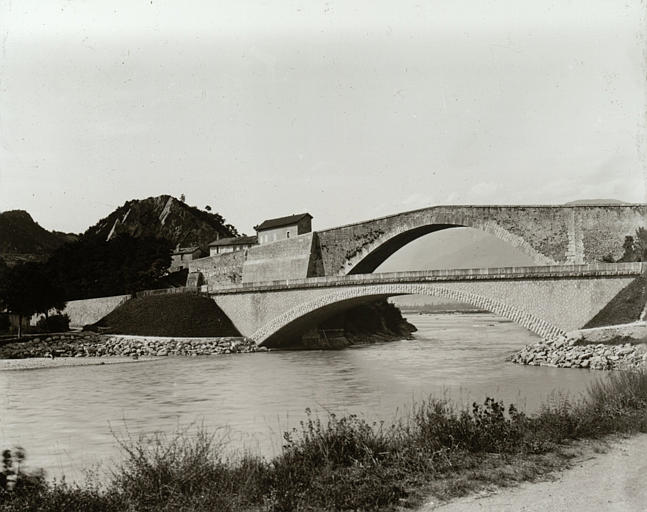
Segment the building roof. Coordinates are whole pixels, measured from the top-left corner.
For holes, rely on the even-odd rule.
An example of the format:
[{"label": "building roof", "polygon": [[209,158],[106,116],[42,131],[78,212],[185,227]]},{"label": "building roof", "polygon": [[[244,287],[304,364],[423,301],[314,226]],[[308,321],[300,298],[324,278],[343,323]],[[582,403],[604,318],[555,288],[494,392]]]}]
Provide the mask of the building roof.
[{"label": "building roof", "polygon": [[289,216],[266,220],[253,228],[258,231],[266,230],[296,224],[301,221],[304,217],[308,217],[313,218],[309,213],[298,214]]},{"label": "building roof", "polygon": [[175,249],[172,253],[174,255],[189,254],[197,251],[200,249],[197,245],[193,247],[179,247]]},{"label": "building roof", "polygon": [[214,241],[209,244],[209,247],[220,246],[246,245],[253,245],[257,243],[257,236],[250,236],[232,237],[219,239]]}]

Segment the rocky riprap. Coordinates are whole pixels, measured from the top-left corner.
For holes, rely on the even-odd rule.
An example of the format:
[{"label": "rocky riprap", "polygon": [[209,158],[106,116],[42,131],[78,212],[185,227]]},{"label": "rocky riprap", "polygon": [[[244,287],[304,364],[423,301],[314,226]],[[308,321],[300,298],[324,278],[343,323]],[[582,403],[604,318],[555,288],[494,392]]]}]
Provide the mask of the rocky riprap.
[{"label": "rocky riprap", "polygon": [[643,344],[633,344],[627,343],[614,345],[604,344],[581,344],[579,338],[570,338],[562,336],[556,339],[525,346],[522,350],[512,355],[508,360],[520,364],[538,366],[549,366],[563,368],[579,368],[599,370],[631,369],[647,365],[647,346]]},{"label": "rocky riprap", "polygon": [[85,334],[62,334],[64,335],[44,336],[25,341],[7,343],[0,347],[0,358],[9,359],[40,357],[99,357],[122,356],[136,357],[145,356],[192,356],[255,352],[268,350],[263,347],[259,347],[250,339],[238,337],[204,338],[179,338],[135,337],[111,335]]}]

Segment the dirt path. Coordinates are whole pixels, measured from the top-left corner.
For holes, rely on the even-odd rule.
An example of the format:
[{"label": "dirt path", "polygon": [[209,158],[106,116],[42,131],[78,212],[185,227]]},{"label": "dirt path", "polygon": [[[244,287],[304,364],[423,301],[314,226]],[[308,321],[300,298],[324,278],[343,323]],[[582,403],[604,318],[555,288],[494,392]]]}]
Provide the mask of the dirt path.
[{"label": "dirt path", "polygon": [[589,453],[580,457],[572,468],[556,475],[553,480],[535,483],[526,483],[514,488],[500,490],[493,494],[467,497],[442,505],[437,505],[431,502],[422,507],[418,512],[471,512],[482,511],[513,512],[566,511],[570,512],[615,511],[647,512],[647,433],[613,442],[606,453]]}]

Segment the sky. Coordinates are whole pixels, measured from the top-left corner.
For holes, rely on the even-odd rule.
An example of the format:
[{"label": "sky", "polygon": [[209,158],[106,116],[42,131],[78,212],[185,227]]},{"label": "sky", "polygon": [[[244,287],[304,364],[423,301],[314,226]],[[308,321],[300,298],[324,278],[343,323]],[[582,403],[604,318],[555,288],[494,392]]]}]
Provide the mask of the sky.
[{"label": "sky", "polygon": [[187,0],[180,2],[125,0],[0,0],[0,210],[25,209],[45,228],[79,233],[128,200],[164,194],[185,195],[188,204],[212,208],[245,233],[263,219],[309,211],[314,230],[437,204],[556,204],[578,199],[614,198],[637,203],[647,201],[645,1],[572,0],[334,1]]}]

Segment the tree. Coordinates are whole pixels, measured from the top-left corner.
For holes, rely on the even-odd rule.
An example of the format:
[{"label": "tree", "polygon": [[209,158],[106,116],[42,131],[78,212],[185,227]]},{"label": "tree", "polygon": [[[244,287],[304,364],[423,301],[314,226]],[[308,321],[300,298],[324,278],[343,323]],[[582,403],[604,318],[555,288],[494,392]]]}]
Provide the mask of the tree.
[{"label": "tree", "polygon": [[47,264],[49,272],[64,291],[67,300],[125,294],[153,287],[156,280],[165,275],[171,262],[172,244],[167,240],[148,237],[136,238],[126,234],[121,234],[106,242],[98,237],[86,237],[61,247],[51,256]]},{"label": "tree", "polygon": [[647,228],[639,227],[636,231],[635,236],[627,235],[623,244],[624,254],[617,262],[634,262],[647,261]]},{"label": "tree", "polygon": [[0,312],[6,308],[3,302],[3,295],[2,291],[7,278],[7,273],[10,269],[2,258],[0,258]]},{"label": "tree", "polygon": [[29,262],[18,265],[6,271],[0,287],[0,296],[4,305],[10,312],[18,315],[19,319],[18,336],[22,336],[22,319],[37,313],[43,313],[47,316],[50,309],[61,310],[65,308],[65,302],[63,298],[63,292],[48,276],[42,264]]},{"label": "tree", "polygon": [[647,228],[639,227],[636,231],[635,251],[639,259],[638,261],[647,261]]}]

